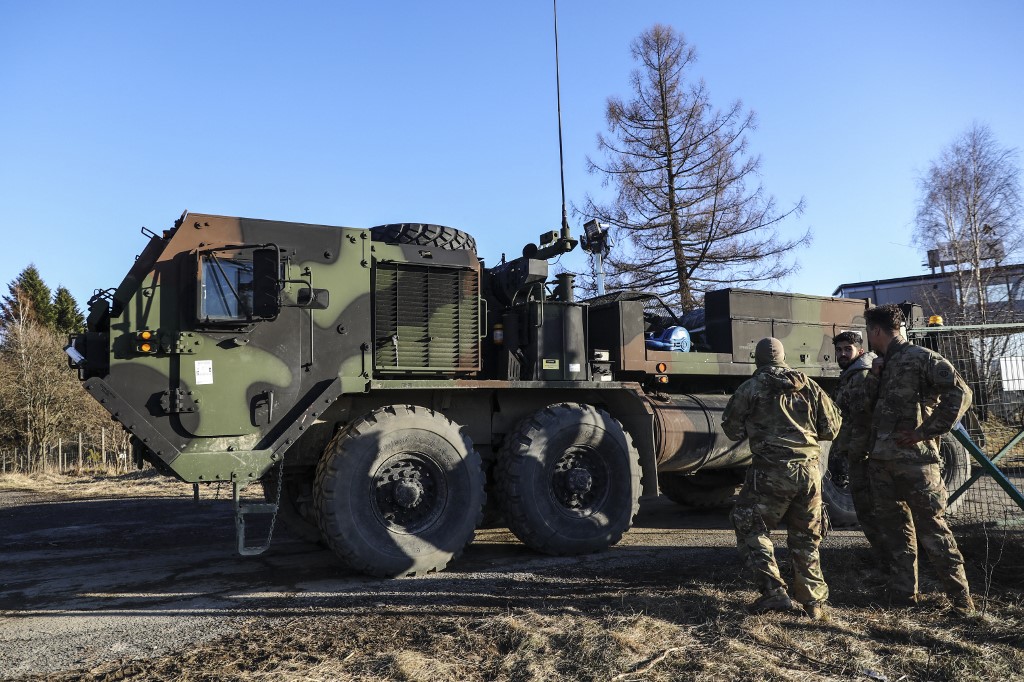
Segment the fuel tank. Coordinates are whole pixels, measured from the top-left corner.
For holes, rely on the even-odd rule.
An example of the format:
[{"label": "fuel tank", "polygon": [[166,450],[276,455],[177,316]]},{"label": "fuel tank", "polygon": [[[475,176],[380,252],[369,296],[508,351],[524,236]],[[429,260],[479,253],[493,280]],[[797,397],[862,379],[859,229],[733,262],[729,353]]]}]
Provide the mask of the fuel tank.
[{"label": "fuel tank", "polygon": [[746,439],[738,442],[730,441],[721,429],[721,417],[730,396],[725,395],[703,394],[655,394],[646,396],[655,414],[655,437],[656,459],[659,472],[672,472],[689,473],[701,470],[744,466],[750,463],[751,453]]}]

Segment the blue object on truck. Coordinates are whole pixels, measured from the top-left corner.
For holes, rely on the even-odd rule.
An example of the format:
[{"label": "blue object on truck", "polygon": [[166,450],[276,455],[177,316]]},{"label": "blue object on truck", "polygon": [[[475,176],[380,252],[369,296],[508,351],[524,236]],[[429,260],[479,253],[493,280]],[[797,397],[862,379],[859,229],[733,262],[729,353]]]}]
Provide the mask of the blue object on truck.
[{"label": "blue object on truck", "polygon": [[658,337],[645,340],[645,344],[648,349],[687,352],[691,349],[691,339],[688,331],[685,327],[679,326],[672,326],[665,329]]}]

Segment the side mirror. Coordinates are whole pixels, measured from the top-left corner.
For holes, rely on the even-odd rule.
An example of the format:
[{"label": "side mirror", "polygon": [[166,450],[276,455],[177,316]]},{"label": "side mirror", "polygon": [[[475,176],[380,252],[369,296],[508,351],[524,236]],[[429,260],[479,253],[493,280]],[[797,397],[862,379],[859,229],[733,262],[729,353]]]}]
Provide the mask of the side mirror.
[{"label": "side mirror", "polygon": [[305,287],[298,290],[296,300],[298,306],[303,308],[320,310],[325,309],[329,306],[329,290]]},{"label": "side mirror", "polygon": [[273,248],[264,248],[253,250],[253,317],[257,319],[273,319],[278,316],[281,306],[279,293],[280,289],[280,282],[279,278],[280,268],[278,250]]}]

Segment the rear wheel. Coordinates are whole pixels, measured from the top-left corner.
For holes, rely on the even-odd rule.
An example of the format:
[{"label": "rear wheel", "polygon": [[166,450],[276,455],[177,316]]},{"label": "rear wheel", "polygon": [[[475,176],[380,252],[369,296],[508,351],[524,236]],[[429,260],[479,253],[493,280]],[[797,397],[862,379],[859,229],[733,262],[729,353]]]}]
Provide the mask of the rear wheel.
[{"label": "rear wheel", "polygon": [[[955,438],[950,432],[941,436],[940,443],[940,466],[945,487],[950,495],[967,481],[971,473],[971,459],[969,454],[966,450]],[[947,513],[954,512],[964,499],[962,496],[946,508]]]},{"label": "rear wheel", "polygon": [[688,474],[669,472],[658,473],[660,492],[677,504],[699,508],[717,508],[731,505],[742,486],[744,470],[740,469],[714,469]]},{"label": "rear wheel", "polygon": [[554,555],[573,555],[598,551],[618,542],[638,511],[641,473],[638,453],[630,437],[620,423],[603,410],[585,404],[563,403],[546,407],[523,421],[516,431],[506,438],[499,460],[498,483],[502,504],[509,527],[518,538],[535,550]]},{"label": "rear wheel", "polygon": [[[832,476],[829,464],[829,453],[830,443],[823,443],[820,458],[822,477],[822,497],[832,525],[836,527],[849,527],[857,524],[857,515],[848,484]],[[940,466],[943,482],[949,494],[954,492],[970,477],[970,459],[966,449],[948,432],[940,437]],[[960,504],[962,497],[947,508],[947,512],[953,512]]]},{"label": "rear wheel", "polygon": [[830,466],[830,458],[831,442],[820,442],[819,464],[821,475],[821,492],[823,507],[831,526],[837,528],[856,526],[858,522],[856,510],[850,489],[848,477],[833,476]]},{"label": "rear wheel", "polygon": [[484,479],[480,458],[469,440],[451,420],[429,409],[410,405],[380,407],[349,426],[335,437],[318,465],[315,494],[319,523],[327,543],[345,562],[358,571],[382,577],[394,577],[442,570],[471,542],[485,502]]}]

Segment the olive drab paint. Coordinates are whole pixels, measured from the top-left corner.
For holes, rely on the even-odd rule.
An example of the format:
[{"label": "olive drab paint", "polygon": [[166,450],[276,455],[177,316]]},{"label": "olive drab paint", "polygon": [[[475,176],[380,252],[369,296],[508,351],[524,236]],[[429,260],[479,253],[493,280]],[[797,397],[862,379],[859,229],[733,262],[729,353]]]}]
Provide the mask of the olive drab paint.
[{"label": "olive drab paint", "polygon": [[[649,337],[683,325],[678,311],[667,310],[649,293],[619,292],[586,301],[577,300],[567,277],[551,285],[547,260],[577,245],[567,233],[542,234],[541,248],[528,244],[523,256],[485,268],[468,233],[433,225],[409,223],[364,228],[281,222],[185,212],[166,232],[153,234],[119,286],[91,298],[86,332],[72,338],[73,349],[85,359],[73,362],[87,390],[131,433],[134,457],[186,482],[231,481],[242,486],[265,478],[274,466],[284,461],[284,496],[318,487],[314,475],[336,437],[371,414],[392,415],[389,406],[420,406],[455,423],[480,455],[488,476],[493,478],[506,441],[526,420],[557,404],[579,407],[555,411],[568,421],[597,410],[625,430],[637,454],[644,493],[656,495],[658,470],[683,473],[747,466],[750,449],[727,442],[718,423],[725,397],[754,371],[753,347],[765,335],[781,339],[791,366],[826,384],[839,376],[831,340],[839,331],[863,330],[866,301],[731,289],[708,293],[705,310],[687,312],[690,351],[656,349]],[[374,479],[368,505],[418,504],[420,483]],[[561,465],[573,486],[613,485],[600,458],[568,457]],[[594,537],[618,537],[622,527]],[[593,509],[592,519],[607,517],[606,510]]]}]

